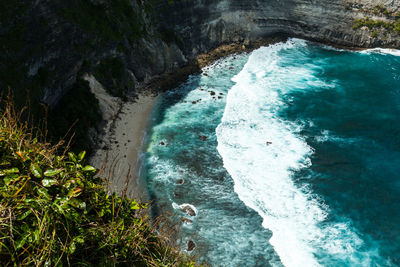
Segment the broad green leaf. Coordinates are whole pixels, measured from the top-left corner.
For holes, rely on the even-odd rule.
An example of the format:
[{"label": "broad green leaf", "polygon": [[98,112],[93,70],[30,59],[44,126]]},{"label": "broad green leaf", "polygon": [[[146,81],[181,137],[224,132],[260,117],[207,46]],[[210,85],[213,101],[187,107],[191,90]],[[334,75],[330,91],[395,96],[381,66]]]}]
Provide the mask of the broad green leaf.
[{"label": "broad green leaf", "polygon": [[68,152],[68,155],[71,160],[76,163],[77,161],[76,155],[72,152]]},{"label": "broad green leaf", "polygon": [[83,236],[76,236],[72,239],[76,242],[79,243],[84,243],[84,239]]},{"label": "broad green leaf", "polygon": [[45,199],[50,200],[51,197],[50,196],[48,193],[47,189],[43,188],[39,188],[37,191],[39,195],[43,197]]},{"label": "broad green leaf", "polygon": [[4,161],[0,162],[0,166],[5,166],[10,165],[10,162],[6,160],[2,160]]},{"label": "broad green leaf", "polygon": [[15,173],[19,173],[19,169],[17,168],[13,168],[5,170],[0,170],[0,176],[4,176],[6,175]]},{"label": "broad green leaf", "polygon": [[130,207],[132,210],[136,210],[140,209],[140,207],[138,203],[137,204],[136,200],[133,200],[130,205]]},{"label": "broad green leaf", "polygon": [[42,185],[45,187],[49,187],[57,183],[57,181],[53,179],[46,178],[42,180]]},{"label": "broad green leaf", "polygon": [[58,174],[63,170],[61,169],[49,169],[51,170],[46,170],[44,174],[45,176],[50,177],[54,176]]},{"label": "broad green leaf", "polygon": [[78,156],[78,160],[81,161],[83,160],[86,154],[86,151],[81,151],[83,152],[80,152]]},{"label": "broad green leaf", "polygon": [[9,185],[10,183],[13,179],[11,177],[7,176],[3,178],[3,180],[5,184],[5,185]]},{"label": "broad green leaf", "polygon": [[87,172],[91,172],[91,171],[95,172],[96,170],[97,169],[89,165],[85,166],[82,170],[82,171]]},{"label": "broad green leaf", "polygon": [[76,248],[75,242],[72,242],[70,245],[69,249],[69,253],[72,254],[75,252]]},{"label": "broad green leaf", "polygon": [[40,178],[42,175],[42,171],[38,165],[39,164],[34,163],[36,164],[31,164],[30,169],[32,173],[36,178]]}]

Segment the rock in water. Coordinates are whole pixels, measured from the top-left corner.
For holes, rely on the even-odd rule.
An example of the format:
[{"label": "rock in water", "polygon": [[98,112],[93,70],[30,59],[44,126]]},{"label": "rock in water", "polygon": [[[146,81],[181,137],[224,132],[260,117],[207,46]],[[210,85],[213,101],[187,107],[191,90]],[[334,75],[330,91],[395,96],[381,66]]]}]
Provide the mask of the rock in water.
[{"label": "rock in water", "polygon": [[183,223],[192,224],[193,222],[193,221],[187,218],[183,217],[181,217],[181,219]]},{"label": "rock in water", "polygon": [[184,207],[183,207],[182,211],[190,216],[194,217],[195,215],[196,217],[196,213],[190,206],[186,206]]},{"label": "rock in water", "polygon": [[188,247],[187,251],[190,252],[194,250],[196,246],[196,244],[191,240],[189,240],[188,243]]}]

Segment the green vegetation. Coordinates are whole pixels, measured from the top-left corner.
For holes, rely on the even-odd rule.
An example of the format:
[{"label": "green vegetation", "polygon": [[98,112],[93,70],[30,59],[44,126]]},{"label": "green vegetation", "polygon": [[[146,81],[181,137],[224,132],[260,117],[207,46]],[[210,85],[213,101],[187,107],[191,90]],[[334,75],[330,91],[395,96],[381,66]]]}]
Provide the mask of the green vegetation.
[{"label": "green vegetation", "polygon": [[355,20],[354,23],[353,29],[360,29],[360,28],[365,26],[366,27],[370,30],[375,30],[381,28],[385,29],[390,32],[395,32],[400,35],[400,18],[398,18],[394,21],[386,22],[388,21],[376,20],[372,19],[367,16],[366,18],[362,19]]},{"label": "green vegetation", "polygon": [[373,8],[373,13],[377,14],[381,14],[386,15],[388,16],[392,14],[393,12],[389,10],[382,5],[376,5],[374,9]]},{"label": "green vegetation", "polygon": [[60,146],[53,146],[39,141],[27,124],[19,121],[22,114],[16,112],[13,105],[10,101],[1,103],[2,113],[0,120],[0,262],[2,266],[130,266],[197,266],[193,261],[175,250],[168,240],[157,234],[149,222],[146,205],[116,194],[108,195],[105,190],[103,180],[95,176],[96,169],[85,164],[85,151],[78,154],[65,151],[59,155]]}]

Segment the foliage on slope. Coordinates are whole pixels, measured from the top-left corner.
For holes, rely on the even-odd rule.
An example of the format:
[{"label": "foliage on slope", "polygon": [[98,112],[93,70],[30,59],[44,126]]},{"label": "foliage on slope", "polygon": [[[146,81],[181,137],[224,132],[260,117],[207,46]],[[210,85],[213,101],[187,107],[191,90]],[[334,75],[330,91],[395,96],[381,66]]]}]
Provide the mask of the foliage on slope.
[{"label": "foliage on slope", "polygon": [[3,102],[0,106],[4,106],[0,120],[0,266],[18,266],[22,265],[37,266],[90,266],[94,265],[109,266],[195,266],[191,259],[179,253],[167,239],[157,234],[149,222],[146,210],[147,205],[115,194],[108,195],[105,190],[103,180],[95,176],[96,169],[85,164],[85,152],[56,154],[61,146],[54,146],[38,141],[26,123],[19,122],[21,114],[14,111],[13,104]]}]

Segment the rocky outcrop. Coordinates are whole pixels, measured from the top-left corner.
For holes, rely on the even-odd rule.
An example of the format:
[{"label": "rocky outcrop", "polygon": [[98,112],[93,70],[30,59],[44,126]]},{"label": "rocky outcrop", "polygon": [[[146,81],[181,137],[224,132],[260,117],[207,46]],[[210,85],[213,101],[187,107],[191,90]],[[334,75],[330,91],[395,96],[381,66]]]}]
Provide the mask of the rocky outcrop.
[{"label": "rocky outcrop", "polygon": [[[106,88],[117,88],[116,94],[122,94],[144,88],[149,82],[160,79],[160,74],[173,73],[192,62],[196,56],[223,44],[236,43],[247,46],[261,39],[276,35],[293,36],[341,46],[360,47],[400,47],[400,38],[398,33],[381,29],[373,34],[366,26],[353,29],[355,20],[367,17],[392,23],[399,18],[400,5],[397,1],[385,0],[250,0],[195,0],[153,1],[158,4],[151,6],[150,1],[134,0],[95,0],[81,2],[72,0],[56,1],[33,1],[18,5],[12,1],[0,0],[7,12],[0,13],[0,73],[0,85],[3,89],[10,85],[18,90],[31,89],[41,102],[54,106],[84,72],[92,73]],[[194,67],[182,72],[183,76],[197,69]],[[170,81],[176,80],[176,76],[169,76]],[[382,11],[375,12],[378,4]],[[159,87],[172,86],[171,82]]]}]

